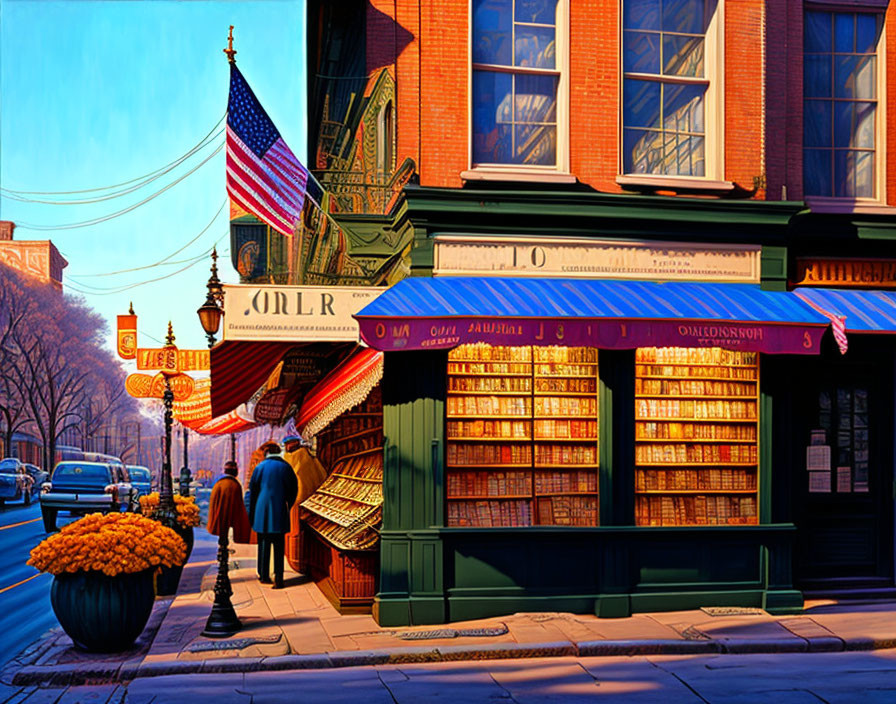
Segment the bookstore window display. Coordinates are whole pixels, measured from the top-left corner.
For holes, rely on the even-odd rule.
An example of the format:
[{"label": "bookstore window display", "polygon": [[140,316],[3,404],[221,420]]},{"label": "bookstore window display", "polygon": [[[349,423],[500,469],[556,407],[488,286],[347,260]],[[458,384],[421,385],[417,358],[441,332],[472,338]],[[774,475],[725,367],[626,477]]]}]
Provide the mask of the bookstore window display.
[{"label": "bookstore window display", "polygon": [[758,524],[758,484],[759,374],[757,353],[724,350],[719,348],[641,348],[636,351],[635,405],[635,525],[652,526]]},{"label": "bookstore window display", "polygon": [[507,347],[477,344],[460,346],[450,352],[448,364],[446,480],[447,526],[460,526],[599,525],[598,456],[598,432],[599,426],[597,349],[584,347]]}]

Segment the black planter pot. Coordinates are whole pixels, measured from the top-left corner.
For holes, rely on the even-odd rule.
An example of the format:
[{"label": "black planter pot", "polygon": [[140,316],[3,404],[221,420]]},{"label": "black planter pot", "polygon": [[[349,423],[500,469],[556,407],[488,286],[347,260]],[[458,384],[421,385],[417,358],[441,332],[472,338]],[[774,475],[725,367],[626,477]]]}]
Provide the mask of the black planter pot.
[{"label": "black planter pot", "polygon": [[[159,573],[156,578],[156,595],[161,596],[168,596],[176,594],[184,565],[172,567],[161,567]],[[187,548],[185,562],[189,560],[194,544],[194,535],[192,527],[185,528],[179,527],[174,529],[177,534],[184,540]]]},{"label": "black planter pot", "polygon": [[111,577],[96,571],[66,573],[55,576],[51,586],[51,605],[62,628],[70,636],[76,647],[91,652],[120,652],[130,647],[142,632],[149,618],[154,603],[153,570],[149,569],[141,572]]}]

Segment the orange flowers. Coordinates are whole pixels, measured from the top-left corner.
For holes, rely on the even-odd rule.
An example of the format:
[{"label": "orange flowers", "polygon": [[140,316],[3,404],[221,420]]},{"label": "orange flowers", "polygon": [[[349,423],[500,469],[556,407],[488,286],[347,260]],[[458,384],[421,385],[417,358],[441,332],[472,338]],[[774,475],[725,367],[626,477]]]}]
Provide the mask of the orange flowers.
[{"label": "orange flowers", "polygon": [[[174,494],[175,506],[177,514],[177,521],[183,527],[195,527],[200,525],[200,513],[194,497],[185,497],[178,494]],[[152,492],[151,494],[140,496],[139,501],[143,515],[150,518],[154,518],[159,504],[159,492]]]},{"label": "orange flowers", "polygon": [[109,576],[138,572],[154,567],[182,565],[186,559],[186,546],[182,538],[172,530],[151,519],[132,513],[92,513],[62,528],[59,532],[48,537],[31,551],[31,556],[27,563],[42,572],[48,572],[54,575],[84,571],[99,571]]}]

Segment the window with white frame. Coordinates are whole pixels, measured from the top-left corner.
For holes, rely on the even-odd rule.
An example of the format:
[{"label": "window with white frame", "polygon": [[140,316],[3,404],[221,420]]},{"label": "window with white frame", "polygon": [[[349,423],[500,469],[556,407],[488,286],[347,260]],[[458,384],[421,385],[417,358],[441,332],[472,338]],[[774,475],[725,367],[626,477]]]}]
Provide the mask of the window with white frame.
[{"label": "window with white frame", "polygon": [[562,60],[558,51],[558,40],[563,34],[557,14],[566,0],[472,0],[472,137],[471,154],[473,166],[522,166],[557,168],[560,163],[558,143],[558,107],[562,94]]},{"label": "window with white frame", "polygon": [[804,192],[806,196],[859,199],[878,197],[878,64],[877,49],[884,17],[878,13],[806,11],[804,27]]},{"label": "window with white frame", "polygon": [[622,0],[622,151],[621,168],[624,174],[639,174],[717,178],[721,176],[721,118],[718,111],[721,71],[718,38],[717,0]]}]

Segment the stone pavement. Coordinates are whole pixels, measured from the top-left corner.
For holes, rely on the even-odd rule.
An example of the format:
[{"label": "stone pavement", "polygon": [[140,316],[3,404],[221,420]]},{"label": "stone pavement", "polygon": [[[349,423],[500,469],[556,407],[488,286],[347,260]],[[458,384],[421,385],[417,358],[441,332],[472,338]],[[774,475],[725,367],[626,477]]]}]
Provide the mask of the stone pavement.
[{"label": "stone pavement", "polygon": [[896,602],[846,605],[826,602],[810,602],[802,615],[772,616],[759,609],[713,608],[678,612],[639,614],[614,620],[566,613],[524,613],[437,626],[380,628],[370,615],[340,615],[306,577],[288,572],[285,589],[275,590],[255,579],[254,546],[236,546],[231,561],[234,606],[245,627],[231,638],[214,640],[200,636],[211,607],[216,565],[209,540],[197,534],[197,548],[185,569],[177,596],[157,599],[147,630],[130,651],[113,655],[86,654],[75,649],[60,628],[52,630],[6,666],[0,676],[0,700],[36,702],[42,689],[96,684],[90,691],[112,693],[118,683],[159,676],[217,674],[338,668],[352,666],[542,657],[778,653],[855,651],[896,648]]}]

